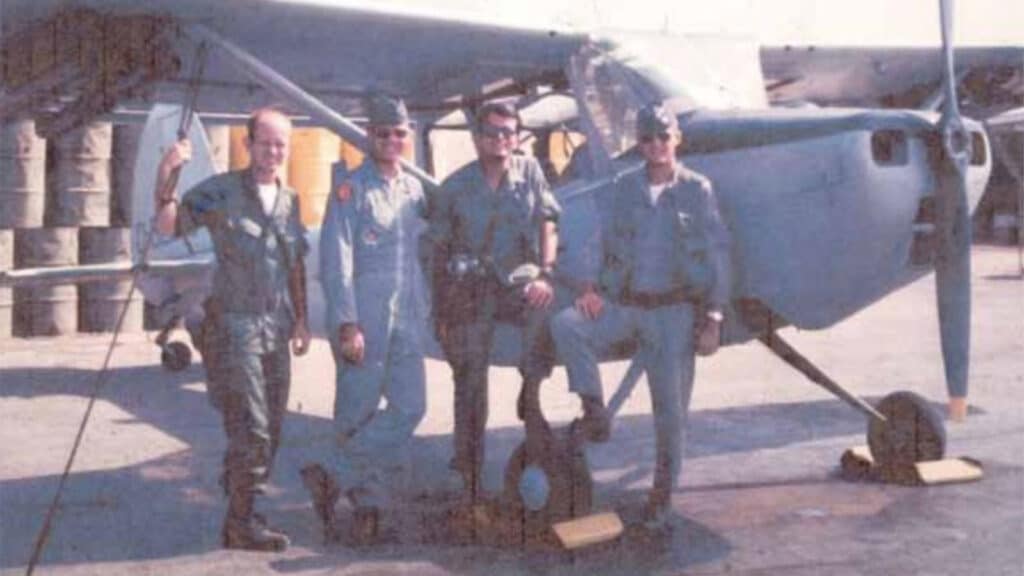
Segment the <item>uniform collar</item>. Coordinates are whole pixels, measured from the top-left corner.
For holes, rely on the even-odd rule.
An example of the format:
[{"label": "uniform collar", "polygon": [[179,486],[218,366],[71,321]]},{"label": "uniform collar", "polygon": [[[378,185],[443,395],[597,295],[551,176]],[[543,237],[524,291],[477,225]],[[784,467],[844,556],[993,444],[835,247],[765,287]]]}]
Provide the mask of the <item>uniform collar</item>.
[{"label": "uniform collar", "polygon": [[[670,188],[681,182],[689,179],[691,173],[681,162],[676,161],[673,168],[672,177],[664,184]],[[642,178],[649,187],[651,183],[647,177],[646,165],[644,165],[640,172]]]},{"label": "uniform collar", "polygon": [[[381,172],[376,162],[368,156],[365,161],[369,175],[379,183],[382,184],[386,184],[390,181]],[[401,181],[405,177],[405,172],[400,162],[399,164],[398,172],[392,181],[397,182]]]},{"label": "uniform collar", "polygon": [[[499,183],[498,192],[504,188],[512,190],[525,181],[525,171],[522,164],[522,159],[516,155],[510,156],[508,165]],[[483,170],[482,163],[479,159],[474,164],[474,174],[482,187],[488,187],[486,176]]]},{"label": "uniform collar", "polygon": [[[242,172],[242,178],[243,188],[250,202],[254,203],[260,214],[264,214],[258,191],[258,184],[250,166]],[[285,187],[279,176],[275,176],[275,183],[277,190],[277,194],[270,214],[266,215],[269,219],[274,220],[285,207],[284,196]]]}]

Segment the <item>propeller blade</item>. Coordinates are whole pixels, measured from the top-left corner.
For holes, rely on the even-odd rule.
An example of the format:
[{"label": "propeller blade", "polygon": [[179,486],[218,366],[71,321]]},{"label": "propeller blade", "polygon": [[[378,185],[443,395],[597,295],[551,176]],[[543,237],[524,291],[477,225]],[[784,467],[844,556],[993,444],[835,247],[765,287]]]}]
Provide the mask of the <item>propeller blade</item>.
[{"label": "propeller blade", "polygon": [[967,396],[970,339],[971,291],[971,274],[970,259],[971,227],[968,203],[967,167],[970,156],[970,140],[958,108],[953,57],[952,26],[952,0],[940,0],[944,66],[944,91],[946,95],[939,126],[942,144],[937,167],[938,184],[936,193],[938,242],[935,267],[938,311],[942,351],[949,397],[961,399]]}]

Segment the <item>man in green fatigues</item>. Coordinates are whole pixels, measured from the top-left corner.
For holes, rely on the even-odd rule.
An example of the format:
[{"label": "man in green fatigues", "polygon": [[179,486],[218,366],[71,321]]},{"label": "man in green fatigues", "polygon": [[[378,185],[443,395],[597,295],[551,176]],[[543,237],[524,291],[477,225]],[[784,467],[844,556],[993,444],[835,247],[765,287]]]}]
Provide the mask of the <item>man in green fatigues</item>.
[{"label": "man in green fatigues", "polygon": [[285,115],[272,109],[259,109],[249,118],[247,144],[252,159],[249,168],[211,177],[188,191],[178,205],[173,186],[168,185],[173,172],[191,157],[189,140],[180,141],[165,154],[158,171],[156,225],[160,233],[184,235],[201,226],[208,228],[218,262],[211,295],[205,305],[202,350],[211,392],[218,395],[228,443],[225,459],[225,480],[229,501],[222,534],[224,547],[254,550],[283,550],[290,544],[286,535],[269,527],[261,515],[254,512],[254,496],[264,493],[280,438],[290,384],[289,340],[295,355],[306,354],[311,338],[306,318],[306,292],[303,259],[308,249],[295,192],[282,184],[277,173],[287,158],[292,123]]},{"label": "man in green fatigues", "polygon": [[[447,177],[431,215],[431,235],[434,242],[434,310],[437,333],[453,373],[455,387],[453,471],[457,472],[471,501],[481,495],[480,478],[484,457],[484,442],[488,405],[488,366],[496,322],[511,322],[521,325],[522,345],[518,368],[523,380],[518,409],[523,420],[527,410],[539,410],[538,387],[550,374],[554,363],[554,348],[548,326],[553,298],[551,275],[557,252],[557,221],[561,210],[536,159],[516,154],[519,122],[515,108],[505,103],[491,102],[483,105],[476,114],[474,136],[478,159]],[[516,280],[524,265],[539,273]]]}]

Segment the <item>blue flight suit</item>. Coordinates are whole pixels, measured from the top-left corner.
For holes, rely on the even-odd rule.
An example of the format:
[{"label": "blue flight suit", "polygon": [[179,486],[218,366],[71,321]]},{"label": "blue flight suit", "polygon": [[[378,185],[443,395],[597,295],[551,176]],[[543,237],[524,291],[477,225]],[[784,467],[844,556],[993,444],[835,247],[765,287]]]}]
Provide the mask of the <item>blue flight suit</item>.
[{"label": "blue flight suit", "polygon": [[[426,200],[420,181],[403,172],[390,181],[381,176],[374,161],[368,159],[352,173],[346,174],[343,165],[337,164],[320,239],[320,276],[328,310],[327,331],[336,363],[336,391],[334,422],[339,444],[334,472],[352,500],[359,505],[382,506],[386,497],[382,479],[387,468],[400,466],[409,440],[425,412],[424,328],[430,316],[419,258],[419,238],[425,227]],[[342,324],[357,324],[366,340],[363,363],[354,365],[342,358],[338,334]],[[381,396],[387,400],[386,409],[379,409]],[[339,189],[349,198],[339,198]]]},{"label": "blue flight suit", "polygon": [[552,319],[552,334],[568,374],[571,391],[584,395],[603,396],[597,360],[613,345],[629,339],[636,339],[639,353],[645,354],[656,436],[655,490],[667,495],[676,484],[680,467],[682,440],[694,376],[695,317],[705,306],[721,309],[727,304],[730,282],[728,233],[721,220],[711,185],[705,177],[678,165],[675,176],[653,204],[644,168],[622,176],[614,188],[614,196],[605,205],[602,227],[603,259],[598,277],[577,279],[597,287],[604,300],[604,308],[598,317],[592,321],[570,306]]},{"label": "blue flight suit", "polygon": [[[524,381],[540,382],[550,375],[554,362],[553,344],[550,339],[548,310],[534,309],[526,305],[522,286],[504,287],[496,278],[526,263],[540,264],[540,229],[545,221],[558,221],[560,208],[549,187],[539,163],[533,158],[515,155],[510,158],[507,172],[496,190],[490,190],[479,161],[472,162],[449,176],[442,185],[436,209],[431,212],[431,235],[434,242],[434,317],[447,325],[447,337],[443,343],[446,357],[452,369],[455,387],[453,468],[462,475],[471,494],[476,495],[484,456],[484,441],[488,411],[488,367],[495,325],[499,321],[522,325],[522,352],[518,368]],[[464,304],[451,296],[443,268],[452,255],[470,255],[490,261],[492,270],[475,312],[468,317],[451,310]]]},{"label": "blue flight suit", "polygon": [[217,261],[211,294],[206,303],[202,343],[203,362],[206,368],[209,392],[222,413],[228,442],[225,456],[226,488],[230,495],[263,493],[280,441],[282,423],[290,386],[290,339],[296,317],[288,287],[290,270],[300,262],[308,250],[295,192],[281,185],[271,214],[265,214],[250,171],[242,170],[216,175],[196,185],[183,196],[176,223],[178,235],[184,235],[203,225],[208,228]]}]

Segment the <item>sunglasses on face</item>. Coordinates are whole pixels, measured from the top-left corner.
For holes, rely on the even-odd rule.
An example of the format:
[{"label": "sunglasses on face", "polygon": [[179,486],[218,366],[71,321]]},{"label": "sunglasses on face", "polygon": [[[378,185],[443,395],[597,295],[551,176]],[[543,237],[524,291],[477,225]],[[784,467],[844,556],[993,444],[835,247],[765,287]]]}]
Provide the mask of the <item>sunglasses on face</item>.
[{"label": "sunglasses on face", "polygon": [[672,137],[670,133],[666,132],[662,132],[655,134],[646,134],[640,137],[640,142],[644,144],[649,144],[657,140],[663,143],[669,142]]},{"label": "sunglasses on face", "polygon": [[392,138],[399,140],[404,140],[408,135],[408,130],[401,128],[396,128],[392,129],[388,128],[378,128],[373,131],[373,135],[378,139],[385,140]]},{"label": "sunglasses on face", "polygon": [[480,128],[479,132],[483,136],[491,138],[511,138],[517,134],[515,130],[506,126],[497,126],[489,124],[483,124]]}]

